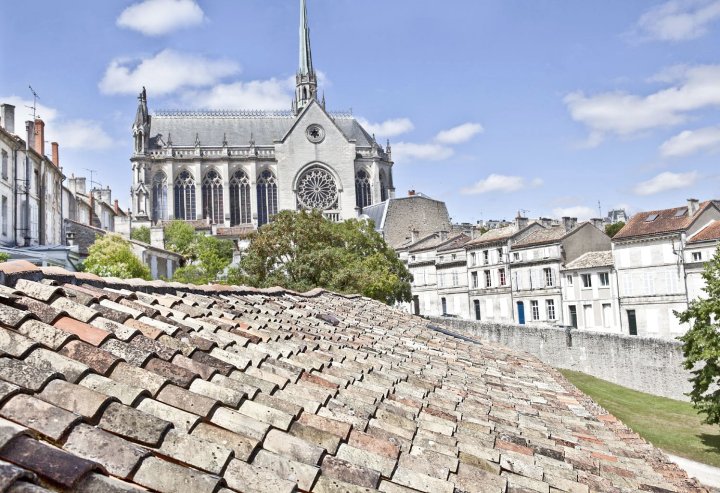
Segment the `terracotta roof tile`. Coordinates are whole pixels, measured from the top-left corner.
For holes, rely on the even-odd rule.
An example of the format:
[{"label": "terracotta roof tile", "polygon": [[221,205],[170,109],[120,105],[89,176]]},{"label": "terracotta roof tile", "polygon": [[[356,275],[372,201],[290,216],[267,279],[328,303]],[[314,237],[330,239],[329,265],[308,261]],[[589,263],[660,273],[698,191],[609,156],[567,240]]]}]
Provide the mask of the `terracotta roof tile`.
[{"label": "terracotta roof tile", "polygon": [[632,216],[624,227],[613,237],[614,241],[631,237],[653,235],[681,231],[687,229],[695,220],[701,214],[707,209],[711,207],[718,207],[711,201],[706,201],[699,204],[698,212],[692,215],[688,214],[688,210],[687,206],[683,206],[669,209],[650,211],[638,213]]},{"label": "terracotta roof tile", "polygon": [[[121,483],[96,467],[76,476],[72,487],[59,485],[37,466],[10,466],[37,473],[50,486],[74,491],[123,493],[144,487],[162,491],[296,491],[343,492],[479,491],[576,491],[657,488],[695,493],[703,491],[623,425],[607,418],[595,419],[596,410],[581,394],[570,391],[540,362],[523,354],[455,339],[428,329],[425,322],[368,299],[338,296],[319,290],[308,297],[279,290],[224,290],[111,279],[90,281],[100,287],[67,285],[62,292],[18,280],[39,280],[21,275],[9,280],[23,289],[0,288],[0,301],[21,312],[37,313],[65,330],[8,311],[8,320],[19,319],[17,331],[0,328],[0,412],[31,427],[45,448],[51,441],[64,449],[58,452],[100,463]],[[0,417],[0,453],[28,431]],[[32,475],[14,481],[30,486]],[[79,282],[67,274],[61,282]]]},{"label": "terracotta roof tile", "polygon": [[713,221],[698,232],[689,239],[689,243],[693,243],[707,241],[720,240],[720,220]]}]

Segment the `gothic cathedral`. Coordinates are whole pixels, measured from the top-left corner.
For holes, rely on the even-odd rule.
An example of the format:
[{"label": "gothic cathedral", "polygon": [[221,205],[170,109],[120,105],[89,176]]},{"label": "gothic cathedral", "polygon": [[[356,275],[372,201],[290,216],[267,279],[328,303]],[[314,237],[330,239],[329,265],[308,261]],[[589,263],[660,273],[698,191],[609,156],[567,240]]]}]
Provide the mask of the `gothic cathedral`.
[{"label": "gothic cathedral", "polygon": [[145,88],[141,93],[133,127],[134,151],[131,158],[133,177],[131,193],[133,218],[136,225],[154,225],[172,219],[199,221],[219,227],[257,228],[270,221],[279,210],[318,209],[329,219],[336,221],[358,217],[365,207],[394,197],[391,150],[389,144],[383,149],[351,114],[326,112],[324,98],[319,100],[316,74],[313,65],[305,0],[301,0],[299,69],[296,78],[296,90],[291,111],[170,111],[149,113]]}]

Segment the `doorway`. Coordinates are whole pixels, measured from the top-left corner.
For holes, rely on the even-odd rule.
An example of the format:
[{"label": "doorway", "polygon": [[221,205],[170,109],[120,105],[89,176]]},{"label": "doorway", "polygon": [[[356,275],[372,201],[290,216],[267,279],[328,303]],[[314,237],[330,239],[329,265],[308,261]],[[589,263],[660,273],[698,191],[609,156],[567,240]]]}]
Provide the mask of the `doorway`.
[{"label": "doorway", "polygon": [[518,323],[522,325],[525,324],[525,319],[524,302],[520,301],[517,302],[518,319]]}]

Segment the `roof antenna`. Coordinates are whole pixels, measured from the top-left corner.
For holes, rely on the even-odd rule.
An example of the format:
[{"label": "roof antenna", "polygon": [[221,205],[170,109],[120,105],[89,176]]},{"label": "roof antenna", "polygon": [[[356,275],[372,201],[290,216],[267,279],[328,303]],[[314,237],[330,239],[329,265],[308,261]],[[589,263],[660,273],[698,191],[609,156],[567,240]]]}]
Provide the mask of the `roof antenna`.
[{"label": "roof antenna", "polygon": [[36,118],[37,103],[37,100],[41,98],[39,96],[36,92],[32,87],[33,86],[29,85],[29,88],[33,95],[33,104],[32,106],[28,106],[26,105],[27,108],[32,109],[33,122]]},{"label": "roof antenna", "polygon": [[597,217],[601,218],[603,217],[602,214],[601,203],[599,199],[598,202],[598,208],[599,216]]}]

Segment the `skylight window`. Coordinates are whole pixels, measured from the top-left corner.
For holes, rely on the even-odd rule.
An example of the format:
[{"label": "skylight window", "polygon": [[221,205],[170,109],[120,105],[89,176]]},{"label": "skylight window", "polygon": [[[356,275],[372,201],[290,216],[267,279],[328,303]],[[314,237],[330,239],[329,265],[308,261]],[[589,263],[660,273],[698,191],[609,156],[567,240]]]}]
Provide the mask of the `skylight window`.
[{"label": "skylight window", "polygon": [[676,212],[674,216],[675,218],[681,217],[687,214],[688,210],[687,208],[682,208],[677,211]]},{"label": "skylight window", "polygon": [[660,214],[654,213],[652,214],[650,214],[645,220],[645,222],[651,222],[657,219],[659,215]]}]

